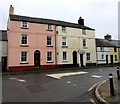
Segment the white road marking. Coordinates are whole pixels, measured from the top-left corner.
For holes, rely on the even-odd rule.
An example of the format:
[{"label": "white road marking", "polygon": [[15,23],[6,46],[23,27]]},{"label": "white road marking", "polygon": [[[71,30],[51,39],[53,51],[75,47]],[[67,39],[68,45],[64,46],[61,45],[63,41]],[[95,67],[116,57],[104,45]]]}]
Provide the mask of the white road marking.
[{"label": "white road marking", "polygon": [[103,77],[102,76],[96,75],[92,75],[92,77],[99,78]]},{"label": "white road marking", "polygon": [[23,82],[24,82],[25,84],[26,80],[15,78],[9,78],[9,79],[18,81]]},{"label": "white road marking", "polygon": [[78,86],[75,84],[73,84],[73,86]]},{"label": "white road marking", "polygon": [[73,83],[71,81],[67,81],[68,84]]},{"label": "white road marking", "polygon": [[52,74],[48,74],[45,76],[51,77],[57,79],[61,79],[62,77],[69,76],[77,75],[84,74],[88,73],[89,72],[85,72],[81,71],[82,72],[75,72],[63,73]]}]

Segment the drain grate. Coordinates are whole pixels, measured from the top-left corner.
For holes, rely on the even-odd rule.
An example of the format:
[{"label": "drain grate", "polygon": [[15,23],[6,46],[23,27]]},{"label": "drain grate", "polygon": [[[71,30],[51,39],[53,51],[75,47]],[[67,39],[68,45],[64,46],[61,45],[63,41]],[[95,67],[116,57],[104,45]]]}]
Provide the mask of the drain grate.
[{"label": "drain grate", "polygon": [[38,93],[44,91],[48,91],[46,89],[42,87],[38,84],[32,84],[24,86],[32,93]]}]

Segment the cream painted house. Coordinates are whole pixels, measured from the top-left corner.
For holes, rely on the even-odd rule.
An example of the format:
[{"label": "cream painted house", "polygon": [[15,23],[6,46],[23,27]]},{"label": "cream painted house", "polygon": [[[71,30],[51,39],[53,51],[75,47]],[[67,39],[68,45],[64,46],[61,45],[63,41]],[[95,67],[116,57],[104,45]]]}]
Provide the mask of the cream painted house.
[{"label": "cream painted house", "polygon": [[88,27],[84,26],[84,21],[81,17],[78,21],[78,24],[68,23],[64,23],[64,25],[60,26],[58,26],[58,46],[57,50],[59,55],[58,56],[58,66],[60,67],[81,66],[79,67],[84,66],[96,65],[96,53],[95,36],[95,30]]}]

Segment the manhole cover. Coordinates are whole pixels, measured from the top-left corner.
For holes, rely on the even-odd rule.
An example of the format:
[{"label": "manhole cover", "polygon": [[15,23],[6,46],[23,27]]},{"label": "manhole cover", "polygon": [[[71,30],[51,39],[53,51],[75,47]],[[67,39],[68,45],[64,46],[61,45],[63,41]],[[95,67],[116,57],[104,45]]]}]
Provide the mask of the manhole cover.
[{"label": "manhole cover", "polygon": [[38,84],[29,84],[31,85],[26,85],[26,88],[32,93],[38,93],[42,91],[48,91],[46,89],[42,87]]}]

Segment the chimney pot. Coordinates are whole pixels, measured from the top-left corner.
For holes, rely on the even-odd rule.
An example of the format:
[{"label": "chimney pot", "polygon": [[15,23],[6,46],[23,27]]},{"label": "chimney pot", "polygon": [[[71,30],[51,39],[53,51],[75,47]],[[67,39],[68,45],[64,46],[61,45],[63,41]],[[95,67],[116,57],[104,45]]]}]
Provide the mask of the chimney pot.
[{"label": "chimney pot", "polygon": [[83,25],[84,25],[84,18],[83,20],[81,16],[80,15],[78,22],[78,24]]},{"label": "chimney pot", "polygon": [[14,8],[11,4],[10,6],[9,10],[9,14],[14,14]]}]

